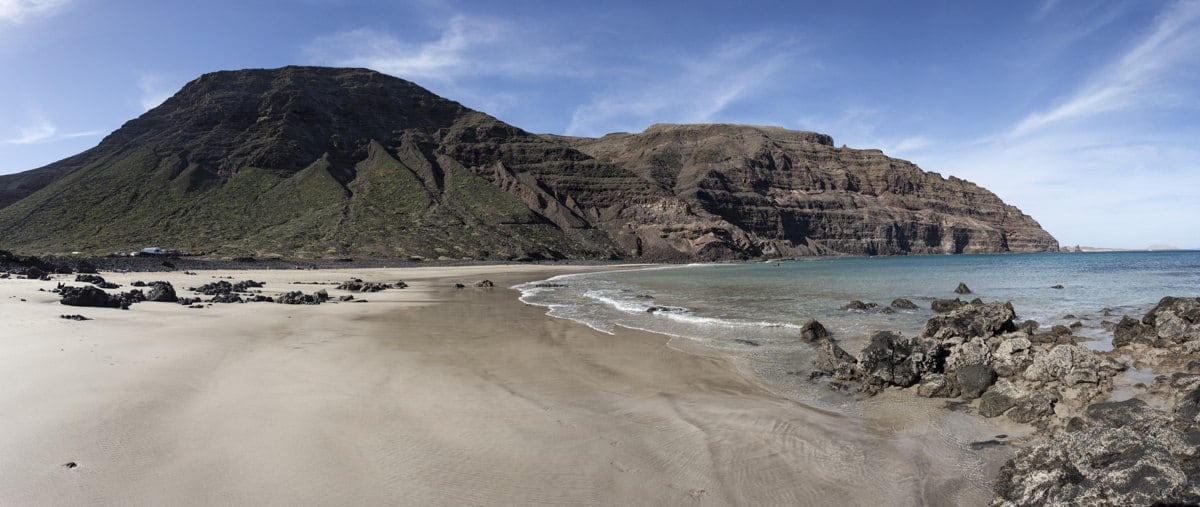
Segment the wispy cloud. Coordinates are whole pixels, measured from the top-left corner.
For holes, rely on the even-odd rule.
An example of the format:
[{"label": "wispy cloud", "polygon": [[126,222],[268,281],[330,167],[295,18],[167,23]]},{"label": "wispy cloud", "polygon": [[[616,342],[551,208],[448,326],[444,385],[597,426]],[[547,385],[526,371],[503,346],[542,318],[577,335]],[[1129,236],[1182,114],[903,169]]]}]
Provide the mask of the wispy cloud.
[{"label": "wispy cloud", "polygon": [[69,0],[0,0],[0,22],[22,23],[30,19],[52,15],[71,2]]},{"label": "wispy cloud", "polygon": [[750,97],[773,83],[775,78],[791,64],[795,53],[789,41],[779,42],[767,37],[753,36],[733,39],[705,53],[665,58],[648,64],[635,71],[636,75],[626,77],[624,86],[601,93],[588,103],[575,109],[565,133],[569,135],[598,135],[615,131],[637,131],[655,122],[712,122],[733,104]]},{"label": "wispy cloud", "polygon": [[30,113],[29,122],[26,126],[19,128],[15,136],[0,141],[0,143],[12,145],[27,145],[42,144],[67,139],[99,136],[105,132],[94,130],[60,133],[58,128],[50,119],[40,112],[35,111]]},{"label": "wispy cloud", "polygon": [[3,140],[7,144],[37,144],[45,142],[53,138],[57,131],[56,126],[47,118],[40,114],[32,114],[32,116],[30,124],[19,129],[18,134],[14,137]]},{"label": "wispy cloud", "polygon": [[1200,100],[1200,1],[1187,1],[1167,5],[1146,30],[1081,81],[1074,92],[1044,110],[1032,112],[997,135],[923,151],[915,160],[930,169],[951,173],[978,182],[1035,217],[1065,244],[1143,248],[1156,242],[1195,247],[1200,226],[1200,148],[1195,142],[1200,130],[1193,117]]},{"label": "wispy cloud", "polygon": [[155,73],[143,73],[139,75],[137,84],[141,94],[138,103],[144,112],[156,107],[172,96],[177,89],[170,80],[163,76]]},{"label": "wispy cloud", "polygon": [[371,28],[361,28],[318,38],[306,47],[307,56],[316,63],[368,68],[406,79],[428,82],[451,82],[464,77],[545,75],[567,73],[574,67],[569,56],[573,51],[572,44],[555,44],[539,41],[536,34],[501,19],[453,15],[435,40],[418,41],[404,40],[391,33]]},{"label": "wispy cloud", "polygon": [[1197,60],[1200,56],[1200,29],[1196,26],[1200,20],[1200,1],[1191,0],[1172,4],[1160,14],[1148,34],[1105,67],[1099,70],[1075,92],[1049,109],[1029,114],[1008,132],[1009,138],[1027,135],[1050,125],[1112,112],[1175,104],[1182,94],[1196,95],[1196,90],[1177,86],[1186,75],[1194,76]]}]

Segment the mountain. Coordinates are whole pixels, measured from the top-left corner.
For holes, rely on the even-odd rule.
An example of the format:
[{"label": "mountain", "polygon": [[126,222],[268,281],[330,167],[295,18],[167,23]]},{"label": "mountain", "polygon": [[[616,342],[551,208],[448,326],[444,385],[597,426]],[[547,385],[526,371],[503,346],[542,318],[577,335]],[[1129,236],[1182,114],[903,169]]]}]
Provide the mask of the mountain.
[{"label": "mountain", "polygon": [[775,128],[734,125],[656,125],[639,134],[612,134],[596,139],[531,134],[397,78],[364,69],[288,67],[210,73],[196,79],[158,107],[129,122],[86,152],[32,171],[0,177],[0,240],[5,248],[36,252],[128,250],[153,245],[234,254],[322,256],[517,258],[616,258],[654,260],[707,260],[823,254],[961,253],[1057,250],[1057,242],[1034,221],[980,186],[952,177],[947,179],[876,151],[836,148],[826,135]]}]

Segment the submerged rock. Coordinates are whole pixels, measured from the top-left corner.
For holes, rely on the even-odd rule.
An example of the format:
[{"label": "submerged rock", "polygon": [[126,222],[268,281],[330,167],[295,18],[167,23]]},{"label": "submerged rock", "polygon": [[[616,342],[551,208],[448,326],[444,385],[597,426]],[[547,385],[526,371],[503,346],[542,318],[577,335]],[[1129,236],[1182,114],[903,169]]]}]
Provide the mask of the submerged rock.
[{"label": "submerged rock", "polygon": [[955,288],[954,292],[958,294],[968,294],[972,293],[972,292],[965,283],[960,282],[956,288]]},{"label": "submerged rock", "polygon": [[891,302],[890,306],[897,309],[908,310],[914,310],[918,309],[918,306],[910,300],[902,298],[897,298]]},{"label": "submerged rock", "polygon": [[800,340],[807,342],[814,342],[818,340],[823,340],[828,338],[829,336],[827,329],[819,322],[813,319],[810,319],[802,325],[800,332]]}]

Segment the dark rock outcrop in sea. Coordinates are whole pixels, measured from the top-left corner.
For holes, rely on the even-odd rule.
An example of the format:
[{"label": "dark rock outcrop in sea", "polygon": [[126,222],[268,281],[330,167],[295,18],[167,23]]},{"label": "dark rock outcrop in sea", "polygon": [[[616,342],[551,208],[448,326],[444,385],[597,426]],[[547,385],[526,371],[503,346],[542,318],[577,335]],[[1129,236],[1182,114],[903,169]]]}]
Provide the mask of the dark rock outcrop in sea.
[{"label": "dark rock outcrop in sea", "polygon": [[39,169],[0,177],[0,234],[7,246],[25,251],[127,251],[150,244],[197,249],[237,257],[264,251],[292,257],[337,256],[455,258],[527,260],[574,258],[678,261],[849,254],[860,255],[1056,251],[1059,244],[1031,218],[975,184],[954,177],[946,178],[877,151],[836,147],[829,135],[744,125],[655,125],[638,134],[613,134],[594,139],[531,134],[397,78],[364,69],[288,67],[210,73],[192,81],[171,98],[104,138],[95,148]]}]

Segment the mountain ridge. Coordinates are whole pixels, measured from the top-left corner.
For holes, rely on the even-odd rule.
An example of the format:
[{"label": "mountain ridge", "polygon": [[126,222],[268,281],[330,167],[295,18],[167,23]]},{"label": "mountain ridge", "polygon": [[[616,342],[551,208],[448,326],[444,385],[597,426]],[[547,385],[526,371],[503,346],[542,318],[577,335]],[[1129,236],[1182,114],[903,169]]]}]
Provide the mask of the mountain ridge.
[{"label": "mountain ridge", "polygon": [[767,126],[655,124],[641,133],[616,133],[597,138],[535,135],[435,94],[413,83],[365,69],[288,67],[207,73],[189,83],[161,105],[128,122],[88,151],[31,171],[0,177],[0,235],[6,247],[41,252],[126,250],[150,243],[232,254],[411,256],[492,259],[539,258],[596,258],[682,261],[813,255],[943,253],[1057,250],[1057,242],[1030,218],[983,188],[953,177],[947,179],[876,151],[836,148],[828,135]]}]

